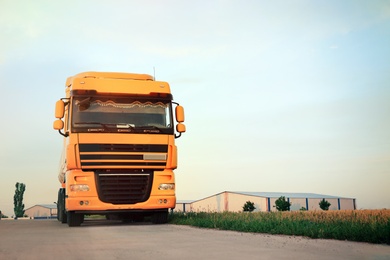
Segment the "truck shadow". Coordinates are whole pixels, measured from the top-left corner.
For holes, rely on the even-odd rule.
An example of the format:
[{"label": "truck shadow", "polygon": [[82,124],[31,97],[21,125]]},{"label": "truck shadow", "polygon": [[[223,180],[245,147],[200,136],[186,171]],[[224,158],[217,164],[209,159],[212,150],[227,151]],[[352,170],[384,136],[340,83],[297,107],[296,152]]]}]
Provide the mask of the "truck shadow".
[{"label": "truck shadow", "polygon": [[147,221],[138,222],[132,221],[113,220],[101,219],[85,219],[83,223],[82,223],[80,227],[84,227],[101,226],[143,226],[156,225],[152,223]]}]

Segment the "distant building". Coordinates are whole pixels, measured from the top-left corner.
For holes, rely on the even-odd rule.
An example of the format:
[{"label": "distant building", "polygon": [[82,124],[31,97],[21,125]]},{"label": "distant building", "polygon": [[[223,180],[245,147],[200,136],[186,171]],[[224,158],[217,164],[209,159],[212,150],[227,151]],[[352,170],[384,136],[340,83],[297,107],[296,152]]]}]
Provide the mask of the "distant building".
[{"label": "distant building", "polygon": [[57,205],[53,204],[40,204],[33,206],[25,210],[25,215],[26,215],[31,218],[52,218],[57,217]]},{"label": "distant building", "polygon": [[243,205],[248,201],[253,202],[256,208],[255,212],[263,212],[276,211],[275,205],[275,201],[283,195],[291,204],[290,210],[292,211],[299,210],[303,208],[307,210],[321,210],[318,203],[323,199],[327,200],[330,204],[329,210],[356,210],[356,199],[336,196],[310,193],[298,193],[276,192],[241,192],[225,191],[199,200],[191,201],[178,201],[176,205],[175,211],[190,212],[190,211],[197,212],[221,212],[225,211],[238,212],[243,210]]},{"label": "distant building", "polygon": [[192,211],[191,204],[196,201],[192,200],[179,200],[176,202],[176,206],[174,210],[174,211],[179,212],[187,212]]}]

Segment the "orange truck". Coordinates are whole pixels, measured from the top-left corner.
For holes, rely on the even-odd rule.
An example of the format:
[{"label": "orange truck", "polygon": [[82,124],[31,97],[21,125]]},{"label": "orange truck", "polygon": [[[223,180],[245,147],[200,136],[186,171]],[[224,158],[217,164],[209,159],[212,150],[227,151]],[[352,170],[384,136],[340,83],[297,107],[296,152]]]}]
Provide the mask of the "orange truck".
[{"label": "orange truck", "polygon": [[58,192],[57,210],[58,220],[71,226],[79,226],[83,223],[85,215],[104,215],[109,219],[118,219],[130,221],[139,221],[150,215],[152,223],[167,223],[169,210],[174,208],[176,203],[175,188],[175,178],[173,170],[177,168],[177,148],[174,141],[186,130],[184,123],[184,108],[174,101],[167,82],[157,81],[150,75],[142,74],[98,72],[83,72],[67,79],[65,89],[66,97],[56,102],[54,128],[64,137],[62,154],[60,162],[59,179],[61,186]]}]

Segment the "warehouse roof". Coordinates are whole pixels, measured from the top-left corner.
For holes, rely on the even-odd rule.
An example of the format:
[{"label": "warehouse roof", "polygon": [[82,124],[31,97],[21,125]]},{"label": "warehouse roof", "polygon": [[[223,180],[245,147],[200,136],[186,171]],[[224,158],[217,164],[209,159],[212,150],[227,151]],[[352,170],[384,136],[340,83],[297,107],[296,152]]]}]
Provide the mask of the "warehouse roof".
[{"label": "warehouse roof", "polygon": [[302,193],[280,192],[254,192],[234,191],[225,191],[218,193],[201,199],[195,200],[178,200],[177,203],[186,204],[190,204],[194,202],[200,201],[211,197],[225,193],[232,193],[250,196],[269,198],[279,198],[283,196],[287,198],[306,199],[306,198],[311,199],[353,199],[355,198],[351,198],[336,196],[328,195],[312,193]]},{"label": "warehouse roof", "polygon": [[300,193],[280,192],[250,192],[230,191],[225,191],[227,192],[245,195],[261,197],[272,198],[278,198],[282,196],[286,197],[287,198],[305,198],[324,199],[322,198],[328,199],[332,199],[343,198],[345,197],[326,195],[322,194],[308,193]]},{"label": "warehouse roof", "polygon": [[175,203],[180,204],[189,204],[195,201],[196,200],[177,200],[177,202]]},{"label": "warehouse roof", "polygon": [[57,205],[55,204],[39,204],[36,206],[41,206],[47,208],[56,209],[57,207]]}]

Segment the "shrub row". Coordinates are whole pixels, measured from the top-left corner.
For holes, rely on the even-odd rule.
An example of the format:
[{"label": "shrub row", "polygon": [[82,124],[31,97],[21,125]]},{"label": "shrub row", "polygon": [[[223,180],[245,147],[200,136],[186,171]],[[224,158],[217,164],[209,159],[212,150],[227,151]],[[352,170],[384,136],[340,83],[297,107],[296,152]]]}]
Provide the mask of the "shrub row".
[{"label": "shrub row", "polygon": [[199,212],[181,213],[173,213],[170,217],[170,223],[184,225],[189,225],[204,228],[212,228],[224,230],[230,230],[246,232],[277,234],[300,236],[315,238],[345,240],[374,243],[381,243],[390,244],[390,210],[351,210],[349,211],[308,211],[286,212],[276,212],[236,213],[232,212],[214,213]]}]

